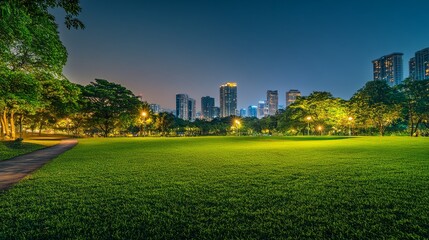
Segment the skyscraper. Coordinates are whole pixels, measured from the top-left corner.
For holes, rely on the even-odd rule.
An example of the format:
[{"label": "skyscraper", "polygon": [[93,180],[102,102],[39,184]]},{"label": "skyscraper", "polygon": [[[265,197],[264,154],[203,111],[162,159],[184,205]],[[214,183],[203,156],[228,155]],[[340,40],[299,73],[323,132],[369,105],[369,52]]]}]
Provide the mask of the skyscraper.
[{"label": "skyscraper", "polygon": [[374,80],[380,80],[385,81],[391,86],[393,86],[401,83],[403,79],[403,66],[402,59],[403,53],[392,53],[392,54],[384,56],[378,59],[372,61],[373,65],[373,70]]},{"label": "skyscraper", "polygon": [[161,108],[159,104],[150,104],[149,106],[152,112],[152,113],[156,114],[160,113],[161,109]]},{"label": "skyscraper", "polygon": [[412,57],[409,61],[409,77],[413,79],[416,79],[416,62],[415,57]]},{"label": "skyscraper", "polygon": [[242,108],[241,107],[239,116],[242,117],[247,117],[247,113],[246,108]]},{"label": "skyscraper", "polygon": [[186,119],[192,122],[195,121],[196,117],[196,103],[195,99],[191,98],[188,98],[188,119]]},{"label": "skyscraper", "polygon": [[221,117],[225,117],[233,115],[236,115],[237,109],[237,84],[233,82],[229,82],[225,84],[220,86],[220,115]]},{"label": "skyscraper", "polygon": [[296,101],[297,97],[300,97],[301,96],[301,92],[300,91],[295,89],[292,89],[287,92],[286,93],[286,108],[290,106],[290,105]]},{"label": "skyscraper", "polygon": [[215,99],[211,97],[207,96],[201,98],[201,108],[202,118],[206,120],[211,120],[214,118],[213,109],[215,105]]},{"label": "skyscraper", "polygon": [[265,117],[267,112],[266,109],[267,109],[265,101],[260,101],[258,102],[257,111],[257,116],[259,119]]},{"label": "skyscraper", "polygon": [[184,120],[188,120],[189,118],[188,113],[189,115],[188,108],[188,100],[189,98],[187,94],[176,94],[176,117]]},{"label": "skyscraper", "polygon": [[[410,60],[410,65],[411,61],[413,61],[415,66],[414,65],[414,69],[412,69],[411,70],[411,66],[410,67],[410,77],[411,77],[416,80],[421,80],[428,79],[429,77],[429,48],[425,48],[425,49],[420,50],[415,53],[415,57]],[[414,70],[413,75],[411,75],[412,70]]]},{"label": "skyscraper", "polygon": [[213,119],[216,118],[220,117],[220,108],[218,107],[214,107],[212,108],[213,114]]},{"label": "skyscraper", "polygon": [[252,105],[248,107],[248,117],[257,117],[257,106],[253,105]]},{"label": "skyscraper", "polygon": [[267,93],[267,106],[268,110],[267,115],[272,116],[274,116],[276,113],[278,109],[278,92],[277,90],[273,91],[274,90],[268,90]]}]

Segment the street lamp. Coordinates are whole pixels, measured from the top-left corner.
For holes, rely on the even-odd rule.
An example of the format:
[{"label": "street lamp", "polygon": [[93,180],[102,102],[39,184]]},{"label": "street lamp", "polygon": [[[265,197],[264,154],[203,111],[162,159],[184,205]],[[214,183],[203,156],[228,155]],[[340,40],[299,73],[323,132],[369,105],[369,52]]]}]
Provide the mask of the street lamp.
[{"label": "street lamp", "polygon": [[308,123],[307,134],[308,135],[310,135],[310,122],[312,118],[310,117],[312,116],[307,116],[306,119]]},{"label": "street lamp", "polygon": [[144,138],[145,135],[146,121],[145,121],[147,114],[147,112],[145,111],[142,112],[142,118],[143,122],[142,126],[143,124],[142,132]]},{"label": "street lamp", "polygon": [[323,130],[322,126],[318,126],[318,129],[320,133],[320,137],[322,134],[322,128]]},{"label": "street lamp", "polygon": [[348,117],[349,132],[349,136],[351,136],[351,121],[354,119],[351,117],[352,116]]},{"label": "street lamp", "polygon": [[239,135],[240,137],[239,128],[240,122],[237,118],[235,121],[235,123],[238,137]]}]

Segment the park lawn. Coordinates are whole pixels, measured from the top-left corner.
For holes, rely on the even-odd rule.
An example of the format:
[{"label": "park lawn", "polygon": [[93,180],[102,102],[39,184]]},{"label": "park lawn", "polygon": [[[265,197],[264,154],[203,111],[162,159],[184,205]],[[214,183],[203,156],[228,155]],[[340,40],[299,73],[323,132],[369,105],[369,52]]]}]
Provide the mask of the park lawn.
[{"label": "park lawn", "polygon": [[0,239],[229,239],[429,239],[429,138],[383,137],[332,138],[280,137],[200,137],[196,138],[144,138],[84,139],[76,146],[9,190],[0,195]]},{"label": "park lawn", "polygon": [[16,146],[14,145],[15,143],[11,141],[7,142],[3,141],[0,141],[0,161],[5,160],[21,155],[28,153],[60,143],[58,142],[60,141],[50,140],[24,140],[21,146]]}]

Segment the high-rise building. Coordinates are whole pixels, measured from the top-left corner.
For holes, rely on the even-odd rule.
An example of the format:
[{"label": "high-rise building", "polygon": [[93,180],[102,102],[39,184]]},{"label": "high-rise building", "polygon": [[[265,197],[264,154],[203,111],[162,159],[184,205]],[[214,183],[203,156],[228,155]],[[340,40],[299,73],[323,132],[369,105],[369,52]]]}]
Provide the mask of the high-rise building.
[{"label": "high-rise building", "polygon": [[207,96],[201,98],[201,110],[202,118],[206,120],[211,120],[214,118],[213,109],[215,105],[215,99],[211,97]]},{"label": "high-rise building", "polygon": [[415,57],[412,57],[409,61],[409,77],[413,79],[417,79],[415,78],[416,76],[416,64]]},{"label": "high-rise building", "polygon": [[189,98],[187,94],[176,94],[176,117],[184,120],[188,120],[189,119],[188,100]]},{"label": "high-rise building", "polygon": [[212,112],[213,110],[213,120],[215,118],[219,118],[220,116],[220,108],[218,107],[213,107],[212,110],[213,108]]},{"label": "high-rise building", "polygon": [[[410,59],[410,78],[411,77],[416,80],[421,80],[428,79],[429,77],[429,48],[425,48],[416,52],[414,58]],[[411,68],[411,63],[414,63],[414,68]]]},{"label": "high-rise building", "polygon": [[385,81],[391,86],[397,85],[401,83],[403,79],[403,66],[402,59],[403,53],[392,53],[392,54],[384,56],[378,59],[372,61],[373,65],[373,72],[374,80],[378,80]]},{"label": "high-rise building", "polygon": [[300,97],[301,96],[301,92],[300,91],[295,89],[292,89],[287,92],[286,93],[286,108],[290,106],[290,105],[296,101],[297,97]]},{"label": "high-rise building", "polygon": [[225,84],[220,86],[220,116],[223,117],[227,117],[232,115],[236,115],[237,109],[237,83],[231,82],[229,82]]},{"label": "high-rise building", "polygon": [[156,114],[160,113],[161,109],[160,105],[158,104],[150,104],[149,107],[151,109],[152,113]]},{"label": "high-rise building", "polygon": [[188,119],[186,119],[192,122],[195,121],[196,117],[196,100],[192,98],[188,98]]},{"label": "high-rise building", "polygon": [[277,90],[273,91],[274,90],[268,90],[267,93],[267,102],[266,102],[268,110],[267,115],[272,116],[274,116],[276,113],[278,109],[278,92]]},{"label": "high-rise building", "polygon": [[257,111],[257,116],[259,119],[265,117],[267,113],[267,109],[265,101],[260,101],[258,102]]},{"label": "high-rise building", "polygon": [[248,117],[257,117],[257,108],[258,110],[257,106],[253,105],[252,105],[248,107]]},{"label": "high-rise building", "polygon": [[247,117],[247,112],[246,108],[241,108],[240,111],[239,116],[242,117]]}]

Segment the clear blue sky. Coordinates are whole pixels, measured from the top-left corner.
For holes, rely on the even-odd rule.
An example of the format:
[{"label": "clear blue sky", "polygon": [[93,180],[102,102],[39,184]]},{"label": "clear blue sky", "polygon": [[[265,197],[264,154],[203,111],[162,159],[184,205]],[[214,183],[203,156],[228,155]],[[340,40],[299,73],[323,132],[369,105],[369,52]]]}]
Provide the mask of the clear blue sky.
[{"label": "clear blue sky", "polygon": [[168,0],[115,0],[81,0],[83,11],[80,17],[87,29],[69,31],[60,23],[61,37],[70,54],[64,73],[73,82],[87,84],[95,78],[102,78],[122,84],[151,103],[157,103],[166,108],[175,108],[175,93],[186,93],[196,99],[199,107],[200,97],[208,95],[219,101],[219,87],[223,82],[234,81],[238,83],[238,108],[246,107],[265,99],[267,90],[279,90],[279,104],[284,104],[286,90],[299,89],[305,96],[314,91],[328,91],[337,97],[348,99],[372,77],[372,60],[393,52],[404,52],[404,77],[408,77],[408,61],[415,51],[429,47],[429,0],[313,0],[258,0],[198,0],[192,1]]}]

